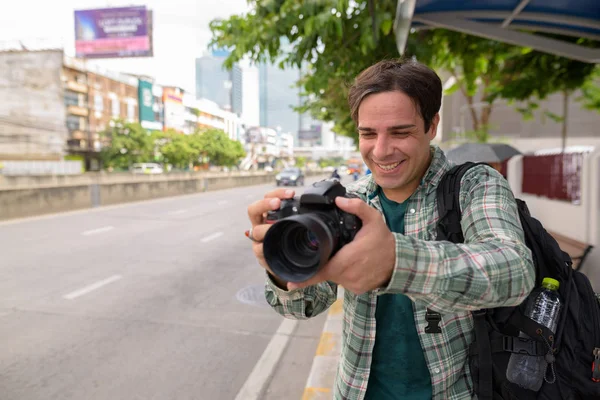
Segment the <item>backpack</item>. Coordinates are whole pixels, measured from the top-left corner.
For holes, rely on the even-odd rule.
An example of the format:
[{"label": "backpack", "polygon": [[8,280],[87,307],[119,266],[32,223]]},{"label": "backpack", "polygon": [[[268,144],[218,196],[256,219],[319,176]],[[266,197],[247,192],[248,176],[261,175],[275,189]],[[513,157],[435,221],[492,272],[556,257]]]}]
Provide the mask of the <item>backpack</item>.
[{"label": "backpack", "polygon": [[[552,277],[560,282],[559,292],[562,302],[556,334],[524,315],[526,300],[520,306],[478,310],[473,313],[475,339],[469,349],[469,363],[475,391],[479,400],[527,400],[531,399],[554,400],[583,400],[600,399],[600,298],[595,294],[587,277],[572,268],[572,262],[568,254],[561,250],[557,242],[544,228],[540,222],[531,216],[524,201],[517,199],[518,212],[525,236],[526,245],[531,249],[536,273],[535,288],[540,287],[543,277]],[[466,163],[454,167],[443,177],[437,189],[437,199],[440,218],[437,229],[437,240],[444,240],[461,244],[464,240],[460,223],[461,215],[459,199],[461,178],[469,169],[482,163]],[[524,389],[506,379],[506,370],[511,353],[527,354],[533,357],[545,357],[547,365],[545,381],[538,392]],[[519,338],[519,331],[526,333],[531,339]]]}]

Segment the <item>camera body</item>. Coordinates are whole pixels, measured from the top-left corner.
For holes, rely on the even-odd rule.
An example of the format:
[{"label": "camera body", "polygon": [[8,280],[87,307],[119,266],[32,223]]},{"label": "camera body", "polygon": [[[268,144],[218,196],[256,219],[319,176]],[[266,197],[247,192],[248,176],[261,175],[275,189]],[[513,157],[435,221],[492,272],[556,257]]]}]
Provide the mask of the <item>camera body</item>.
[{"label": "camera body", "polygon": [[353,240],[362,223],[357,216],[345,212],[336,206],[335,197],[355,198],[356,196],[347,193],[345,187],[335,180],[324,180],[315,183],[310,187],[298,198],[282,200],[279,210],[269,212],[267,216],[267,222],[274,224],[267,232],[263,244],[265,258],[271,270],[278,276],[286,281],[297,282],[304,281],[315,275],[322,266],[342,247]]}]

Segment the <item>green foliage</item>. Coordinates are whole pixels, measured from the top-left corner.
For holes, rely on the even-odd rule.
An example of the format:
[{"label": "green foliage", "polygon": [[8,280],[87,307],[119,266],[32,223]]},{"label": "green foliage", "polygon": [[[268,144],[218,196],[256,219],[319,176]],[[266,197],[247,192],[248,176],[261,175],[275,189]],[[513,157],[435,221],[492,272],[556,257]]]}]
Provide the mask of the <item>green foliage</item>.
[{"label": "green foliage", "polygon": [[100,155],[105,168],[124,169],[128,169],[133,163],[148,162],[153,161],[154,151],[154,142],[152,136],[138,123],[132,123],[119,120],[115,120],[113,126],[105,131],[101,134],[104,139],[109,141],[110,145],[102,148]]},{"label": "green foliage", "polygon": [[585,108],[590,110],[594,110],[600,113],[600,66],[596,65],[594,70],[586,81],[581,88],[582,92],[582,96],[577,99],[581,101]]},{"label": "green foliage", "polygon": [[331,166],[336,167],[343,164],[344,160],[343,157],[334,157],[332,158],[321,158],[318,162],[319,167],[323,168],[326,167]]},{"label": "green foliage", "polygon": [[159,144],[159,151],[163,158],[163,162],[167,164],[171,164],[173,167],[181,169],[188,169],[193,163],[198,161],[200,153],[192,144],[192,143],[197,135],[184,135],[173,130],[169,130],[163,133],[157,133],[155,139]]},{"label": "green foliage", "polygon": [[303,168],[306,167],[307,162],[307,158],[302,156],[300,156],[295,158],[295,166],[299,168]]},{"label": "green foliage", "polygon": [[231,140],[222,130],[216,129],[208,129],[197,135],[195,147],[200,151],[202,156],[206,157],[213,165],[226,166],[234,166],[246,155],[241,142]]},{"label": "green foliage", "polygon": [[202,130],[190,135],[185,135],[173,130],[149,133],[138,124],[116,122],[115,127],[103,134],[108,139],[110,144],[102,149],[102,158],[106,168],[123,169],[128,169],[132,164],[140,162],[149,162],[155,160],[168,164],[180,169],[188,169],[195,165],[203,163],[210,163],[217,166],[234,166],[246,155],[241,143],[230,139],[222,130],[214,129]]}]

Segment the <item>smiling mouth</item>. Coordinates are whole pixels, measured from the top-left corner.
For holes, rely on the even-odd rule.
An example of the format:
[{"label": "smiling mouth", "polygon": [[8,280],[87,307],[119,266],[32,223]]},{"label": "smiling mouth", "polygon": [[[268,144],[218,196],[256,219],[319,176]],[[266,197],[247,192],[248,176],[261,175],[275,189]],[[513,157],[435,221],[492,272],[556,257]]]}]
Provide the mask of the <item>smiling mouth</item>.
[{"label": "smiling mouth", "polygon": [[396,163],[382,164],[376,163],[377,166],[384,171],[391,171],[398,167],[398,166],[404,162],[404,159],[403,161],[395,162]]}]

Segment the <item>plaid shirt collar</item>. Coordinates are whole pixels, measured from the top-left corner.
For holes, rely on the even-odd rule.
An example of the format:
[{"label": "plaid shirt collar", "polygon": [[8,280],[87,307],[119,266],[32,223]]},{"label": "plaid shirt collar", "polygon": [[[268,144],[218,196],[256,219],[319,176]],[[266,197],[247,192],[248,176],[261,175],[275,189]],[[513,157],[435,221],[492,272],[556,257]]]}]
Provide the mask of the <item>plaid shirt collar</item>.
[{"label": "plaid shirt collar", "polygon": [[[438,146],[432,145],[430,149],[432,155],[432,159],[428,168],[417,190],[423,190],[427,194],[428,194],[435,190],[445,173],[451,168],[451,164],[447,159],[443,151]],[[356,186],[352,187],[352,191],[360,193],[371,199],[378,193],[378,186],[372,174],[369,174],[358,182]]]}]

